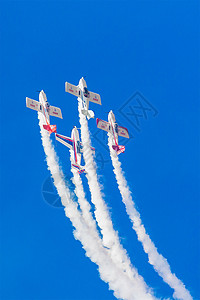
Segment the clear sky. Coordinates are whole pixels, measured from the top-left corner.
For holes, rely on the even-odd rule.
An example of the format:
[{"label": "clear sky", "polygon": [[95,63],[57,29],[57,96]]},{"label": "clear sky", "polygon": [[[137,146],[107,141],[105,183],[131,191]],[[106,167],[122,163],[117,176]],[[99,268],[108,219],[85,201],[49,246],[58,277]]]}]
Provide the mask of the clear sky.
[{"label": "clear sky", "polygon": [[[76,98],[65,93],[64,86],[65,81],[77,84],[81,77],[85,75],[89,90],[100,93],[102,100],[102,107],[93,104],[89,107],[94,110],[97,117],[107,120],[107,112],[112,108],[119,123],[127,127],[132,137],[126,146],[126,151],[120,158],[136,204],[147,231],[162,255],[167,258],[172,270],[184,283],[195,299],[200,299],[200,280],[199,239],[200,235],[199,210],[199,95],[199,1],[3,1],[0,5],[0,88],[1,110],[1,198],[0,221],[1,230],[0,241],[0,298],[5,300],[60,299],[72,300],[87,299],[114,299],[112,292],[108,290],[107,284],[100,280],[96,265],[86,258],[80,243],[74,239],[72,225],[65,215],[62,207],[56,208],[52,204],[56,196],[53,191],[49,196],[41,191],[51,191],[49,176],[40,137],[37,114],[25,107],[25,96],[38,100],[37,90],[44,89],[50,104],[61,107],[64,120],[52,119],[52,124],[57,124],[59,133],[69,136],[74,125],[79,127]],[[112,170],[105,137],[96,130],[95,120],[90,120],[89,125],[92,135],[92,142],[97,154],[99,176],[104,189],[105,199],[110,211],[115,229],[119,232],[122,244],[128,252],[132,262],[158,297],[172,297],[172,291],[162,280],[148,263],[148,259],[136,237],[120,197]],[[67,178],[71,178],[68,150],[61,145],[55,145]],[[149,109],[144,111],[134,107],[140,104]],[[90,196],[84,179],[88,200]]]}]

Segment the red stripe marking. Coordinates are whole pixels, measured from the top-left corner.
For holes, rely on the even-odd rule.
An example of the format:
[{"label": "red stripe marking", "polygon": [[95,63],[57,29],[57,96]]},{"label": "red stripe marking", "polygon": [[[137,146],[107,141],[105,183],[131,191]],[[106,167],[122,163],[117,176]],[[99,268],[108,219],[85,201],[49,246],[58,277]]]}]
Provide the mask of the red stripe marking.
[{"label": "red stripe marking", "polygon": [[128,129],[122,126],[118,126],[119,130],[121,127],[123,131],[124,130],[126,133],[122,133],[120,134],[124,134],[124,136],[127,132],[128,136],[129,134]]},{"label": "red stripe marking", "polygon": [[77,164],[77,157],[75,144],[75,140],[73,140],[74,153],[75,157],[75,161]]},{"label": "red stripe marking", "polygon": [[71,142],[73,142],[73,140],[65,137],[61,135],[57,134],[56,133],[57,136]]},{"label": "red stripe marking", "polygon": [[128,129],[122,126],[117,126],[120,128],[124,129],[128,131]]}]

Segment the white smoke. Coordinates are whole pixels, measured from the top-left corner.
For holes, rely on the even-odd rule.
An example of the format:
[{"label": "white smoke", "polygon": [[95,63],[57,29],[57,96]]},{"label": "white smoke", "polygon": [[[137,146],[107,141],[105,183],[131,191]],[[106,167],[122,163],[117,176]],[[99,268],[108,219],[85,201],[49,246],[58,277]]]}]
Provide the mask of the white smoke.
[{"label": "white smoke", "polygon": [[[96,239],[99,239],[100,237],[97,230],[96,223],[92,215],[91,211],[91,207],[89,203],[86,199],[86,198],[81,177],[80,176],[77,171],[73,168],[71,168],[71,171],[73,175],[73,182],[75,186],[75,193],[78,199],[78,201],[82,215],[87,225],[91,230],[91,231]],[[70,150],[70,158],[72,164],[73,162],[73,157],[74,155],[72,150]]]},{"label": "white smoke", "polygon": [[172,273],[169,265],[166,259],[162,255],[158,253],[157,249],[147,233],[141,220],[139,212],[136,209],[132,198],[131,193],[124,175],[124,172],[122,171],[121,164],[116,153],[112,147],[112,135],[108,132],[108,143],[110,150],[110,154],[114,170],[114,173],[117,181],[118,187],[122,197],[122,200],[125,205],[127,213],[129,217],[133,224],[133,228],[136,232],[138,239],[142,244],[144,250],[148,255],[149,262],[163,279],[174,291],[173,296],[176,299],[180,299],[191,300],[192,298],[188,290],[186,289],[184,284],[177,278],[175,274]]},{"label": "white smoke", "polygon": [[[145,289],[141,289],[140,286],[134,285],[132,281],[127,279],[127,276],[115,265],[113,263],[107,254],[107,250],[103,247],[97,235],[90,231],[93,226],[92,223],[86,221],[88,217],[83,208],[85,204],[79,202],[84,212],[83,213],[79,212],[77,203],[73,202],[70,197],[70,190],[66,187],[63,173],[59,165],[58,159],[50,138],[49,133],[43,129],[44,119],[43,114],[39,113],[38,114],[41,136],[43,146],[46,157],[47,165],[53,179],[56,188],[61,199],[62,203],[65,208],[65,214],[71,221],[74,228],[75,228],[74,233],[75,238],[81,242],[87,256],[97,265],[101,279],[108,283],[110,289],[114,291],[115,297],[122,299],[132,300],[141,299],[153,299],[153,296]],[[81,197],[79,193],[83,194],[81,190],[77,191],[77,196]]]},{"label": "white smoke", "polygon": [[[136,288],[133,282],[127,277],[125,272],[124,272],[120,269],[111,261],[109,253],[110,250],[103,247],[103,244],[96,227],[96,223],[92,216],[90,204],[88,202],[85,197],[85,193],[84,193],[82,181],[77,171],[72,168],[71,170],[73,174],[73,181],[75,185],[75,192],[78,198],[78,202],[80,206],[82,213],[82,215],[86,223],[90,230],[90,235],[96,240],[96,244],[95,246],[101,253],[101,257],[103,253],[103,255],[107,255],[107,259],[106,264],[107,264],[109,260],[109,268],[111,268],[113,274],[117,275],[120,286],[124,290],[128,297],[132,298],[137,299],[140,297],[145,297],[146,300],[147,296],[146,295],[142,296],[137,290],[137,286]],[[74,152],[70,151],[72,157],[73,153]],[[123,285],[120,284],[123,282]]]},{"label": "white smoke", "polygon": [[91,148],[90,136],[88,127],[88,123],[85,116],[81,112],[81,104],[79,101],[79,117],[81,128],[81,136],[83,147],[83,155],[85,162],[85,169],[87,173],[86,176],[88,180],[89,187],[91,194],[91,200],[95,207],[95,211],[94,212],[96,220],[101,232],[103,241],[103,245],[109,248],[109,253],[112,260],[129,278],[133,284],[134,288],[138,295],[135,299],[144,299],[144,296],[141,295],[145,293],[145,298],[152,298],[152,292],[147,286],[143,279],[138,273],[136,269],[132,266],[129,258],[128,257],[127,253],[120,243],[118,235],[113,228],[113,225],[105,203],[103,199],[100,187],[97,176],[96,167],[94,160],[93,155]]}]

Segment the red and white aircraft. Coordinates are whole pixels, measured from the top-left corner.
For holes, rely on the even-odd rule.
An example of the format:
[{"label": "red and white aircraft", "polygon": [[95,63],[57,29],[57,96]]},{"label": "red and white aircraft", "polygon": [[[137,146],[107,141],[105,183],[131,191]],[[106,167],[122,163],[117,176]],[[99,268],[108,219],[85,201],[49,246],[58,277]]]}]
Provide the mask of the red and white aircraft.
[{"label": "red and white aircraft", "polygon": [[26,106],[31,109],[35,110],[42,113],[46,124],[42,126],[51,134],[52,132],[56,132],[57,128],[56,125],[50,125],[50,116],[54,116],[62,119],[62,114],[60,108],[54,107],[55,106],[50,106],[47,100],[46,94],[45,94],[43,90],[39,92],[39,102],[30,98],[26,97]]},{"label": "red and white aircraft", "polygon": [[108,118],[108,122],[105,121],[98,118],[97,119],[97,127],[103,130],[111,133],[113,138],[113,143],[112,148],[117,152],[118,156],[119,154],[124,152],[125,150],[125,146],[118,145],[118,136],[123,136],[121,137],[129,138],[129,134],[127,128],[120,126],[117,125],[114,114],[111,109],[111,111],[109,113]]},{"label": "red and white aircraft", "polygon": [[89,108],[89,102],[92,102],[101,105],[101,99],[100,95],[95,93],[91,92],[88,91],[86,82],[83,77],[82,77],[79,82],[79,85],[77,86],[71,84],[67,82],[65,84],[65,91],[74,95],[77,96],[79,101],[81,102],[82,108],[81,112],[88,118],[88,121],[90,118],[94,118],[94,113],[92,110],[88,110]]},{"label": "red and white aircraft", "polygon": [[[57,133],[55,135],[57,140],[61,143],[67,147],[71,150],[72,150],[74,154],[73,159],[72,167],[77,170],[79,174],[86,172],[83,166],[81,166],[81,160],[83,149],[82,143],[80,141],[78,129],[75,125],[71,133],[71,138],[61,135]],[[92,147],[90,148],[94,151],[96,150]]]}]

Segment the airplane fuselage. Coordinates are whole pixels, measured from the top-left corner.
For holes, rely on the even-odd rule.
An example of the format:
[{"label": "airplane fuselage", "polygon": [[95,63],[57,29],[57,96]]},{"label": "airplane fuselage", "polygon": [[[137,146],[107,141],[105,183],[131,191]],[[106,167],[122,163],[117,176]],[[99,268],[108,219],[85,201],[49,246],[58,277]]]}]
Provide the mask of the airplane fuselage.
[{"label": "airplane fuselage", "polygon": [[75,127],[72,130],[71,134],[71,138],[73,142],[73,146],[74,158],[74,163],[79,165],[80,167],[81,161],[81,157],[80,146],[81,148],[79,134],[78,130],[75,125]]},{"label": "airplane fuselage", "polygon": [[49,103],[48,103],[46,95],[43,90],[39,93],[39,101],[41,104],[42,108],[42,112],[44,116],[46,124],[47,125],[51,124],[50,123],[50,119],[48,111]]},{"label": "airplane fuselage", "polygon": [[87,89],[87,85],[86,82],[83,77],[82,77],[79,82],[79,88],[81,89],[79,97],[79,99],[81,99],[82,110],[84,110],[88,111],[89,105],[89,100],[88,98],[89,94]]},{"label": "airplane fuselage", "polygon": [[117,146],[118,146],[118,126],[115,119],[114,113],[111,111],[113,110],[111,110],[108,115],[108,121],[110,125],[110,131],[113,137],[114,144]]}]

